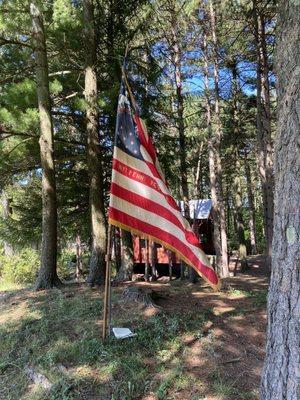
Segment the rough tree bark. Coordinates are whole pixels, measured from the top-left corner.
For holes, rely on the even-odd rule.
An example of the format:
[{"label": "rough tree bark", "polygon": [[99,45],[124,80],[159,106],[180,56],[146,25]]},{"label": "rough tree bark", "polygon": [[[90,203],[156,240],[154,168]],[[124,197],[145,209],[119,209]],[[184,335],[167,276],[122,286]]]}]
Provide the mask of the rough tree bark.
[{"label": "rough tree bark", "polygon": [[[7,194],[4,189],[1,194],[2,212],[2,216],[4,220],[8,219],[11,213],[10,200],[7,195]],[[3,241],[4,254],[7,256],[9,256],[13,254],[13,248],[7,241]]]},{"label": "rough tree bark", "polygon": [[240,170],[241,170],[239,150],[238,146],[237,137],[240,133],[240,129],[238,96],[239,90],[237,64],[235,58],[233,58],[231,63],[232,83],[231,93],[232,95],[232,135],[235,141],[235,154],[233,155],[235,162],[235,173],[233,181],[233,201],[235,210],[234,214],[236,222],[236,234],[238,242],[238,252],[239,260],[241,264],[241,271],[248,269],[247,256],[247,252],[245,236],[244,218],[242,213],[243,209],[242,204],[242,190]]},{"label": "rough tree bark", "polygon": [[[181,188],[184,204],[185,216],[189,221],[189,200],[188,177],[188,173],[186,159],[187,159],[186,144],[184,120],[184,98],[182,90],[182,80],[181,49],[178,40],[178,26],[175,8],[169,12],[171,12],[171,24],[172,46],[172,59],[174,67],[174,71],[176,88],[177,112],[177,122],[179,138],[179,152],[180,166]],[[189,267],[189,278],[190,282],[195,283],[197,279],[196,274],[193,268]]]},{"label": "rough tree bark", "polygon": [[272,270],[268,301],[268,322],[266,355],[262,377],[261,394],[261,400],[299,400],[300,396],[300,253],[299,248],[300,234],[300,210],[299,206],[300,192],[300,159],[299,154],[300,144],[299,140],[300,122],[299,114],[300,106],[300,53],[299,48],[300,26],[300,2],[292,0],[280,0],[279,9],[276,59],[278,110],[278,130],[275,145],[275,160],[274,164],[275,180],[275,211],[272,252]]},{"label": "rough tree bark", "polygon": [[127,281],[132,280],[132,276],[133,272],[134,264],[133,242],[131,233],[127,231],[123,230],[122,229],[121,240],[122,244],[121,259],[121,266],[119,270],[115,279],[117,281]]},{"label": "rough tree bark", "polygon": [[244,221],[242,211],[242,192],[240,171],[241,167],[240,164],[238,151],[237,153],[236,151],[235,160],[236,171],[233,184],[233,190],[234,192],[233,197],[235,209],[236,224],[236,228],[238,243],[239,244],[238,253],[242,271],[248,269],[247,256],[247,252],[245,236],[245,232]]},{"label": "rough tree bark", "polygon": [[172,24],[171,28],[172,38],[172,50],[174,70],[176,89],[177,111],[177,122],[179,138],[179,154],[180,162],[181,184],[181,188],[184,202],[188,204],[189,195],[187,174],[186,153],[186,143],[184,121],[184,99],[182,91],[182,83],[181,60],[181,51],[180,47],[178,43],[178,30],[176,16],[174,12],[172,12]]},{"label": "rough tree bark", "polygon": [[208,56],[207,41],[207,37],[206,32],[204,29],[203,38],[204,72],[205,95],[206,115],[206,120],[208,135],[208,150],[209,172],[210,188],[212,203],[212,215],[214,223],[213,235],[213,239],[214,247],[216,254],[216,263],[218,272],[220,272],[222,261],[222,256],[221,258],[222,251],[221,247],[220,224],[219,207],[218,198],[216,177],[215,168],[215,154],[213,142],[212,137],[212,120],[211,113],[212,115],[210,98],[209,79]]},{"label": "rough tree bark", "polygon": [[251,244],[251,254],[257,254],[256,239],[256,234],[255,213],[255,209],[253,197],[252,183],[250,166],[248,161],[248,157],[246,153],[245,152],[244,159],[244,164],[246,180],[247,192],[248,207],[249,221],[250,242]]},{"label": "rough tree bark", "polygon": [[96,40],[94,24],[93,0],[83,0],[84,22],[85,26],[84,30],[86,45],[85,87],[86,113],[87,124],[86,128],[87,132],[87,161],[89,177],[90,190],[89,197],[91,225],[91,237],[92,241],[91,256],[89,266],[89,273],[87,281],[91,286],[103,283],[104,279],[106,243],[105,215],[104,211],[103,190],[103,177],[100,156],[98,128],[97,86],[96,65]]},{"label": "rough tree bark", "polygon": [[155,242],[151,241],[150,242],[151,254],[151,258],[150,262],[151,266],[151,279],[152,281],[156,281],[158,276],[157,268],[157,261],[158,263],[157,256],[157,246]]},{"label": "rough tree bark", "polygon": [[76,279],[78,280],[80,275],[84,274],[83,273],[83,269],[82,254],[82,250],[81,239],[80,235],[77,235],[76,238],[76,242],[75,246],[76,252]]},{"label": "rough tree bark", "polygon": [[202,141],[200,144],[198,154],[198,159],[196,171],[195,181],[194,194],[197,199],[201,199],[203,196],[203,184],[202,180],[203,164],[203,156],[204,154],[203,147],[204,142]]},{"label": "rough tree bark", "polygon": [[214,74],[215,112],[215,130],[214,141],[216,176],[219,208],[221,241],[222,261],[220,273],[220,276],[224,278],[229,276],[228,259],[226,224],[226,218],[223,198],[222,177],[222,167],[220,154],[220,150],[222,135],[222,128],[220,110],[219,74],[218,47],[216,28],[216,15],[213,0],[209,1],[210,24],[212,36],[213,48],[212,56],[213,60]]},{"label": "rough tree bark", "polygon": [[56,188],[55,169],[53,151],[53,127],[51,115],[50,95],[49,90],[48,65],[46,45],[43,21],[43,17],[37,2],[32,1],[30,4],[30,11],[32,22],[32,38],[36,67],[36,74],[37,94],[40,124],[40,141],[39,139],[42,172],[42,202],[43,206],[42,217],[42,233],[41,264],[37,280],[35,286],[37,290],[42,289],[50,288],[61,283],[57,275],[57,209]]},{"label": "rough tree bark", "polygon": [[270,103],[268,55],[266,47],[265,30],[265,23],[263,13],[259,8],[257,0],[253,0],[254,35],[256,47],[257,59],[257,139],[258,147],[257,151],[258,155],[259,172],[261,181],[263,197],[264,221],[264,228],[266,239],[266,253],[268,257],[268,264],[270,268],[271,263],[273,224],[274,203],[273,194],[274,183],[273,174],[273,147],[271,135],[271,126]]}]

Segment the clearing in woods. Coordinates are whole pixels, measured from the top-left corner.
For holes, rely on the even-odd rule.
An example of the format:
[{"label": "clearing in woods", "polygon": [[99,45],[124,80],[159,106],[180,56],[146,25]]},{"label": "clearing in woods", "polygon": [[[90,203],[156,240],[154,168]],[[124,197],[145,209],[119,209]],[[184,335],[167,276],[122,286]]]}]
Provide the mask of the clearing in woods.
[{"label": "clearing in woods", "polygon": [[107,344],[103,344],[101,339],[102,315],[102,291],[89,289],[85,284],[72,284],[58,290],[36,292],[26,289],[0,291],[0,399],[7,400],[25,399],[30,400],[69,400],[73,399],[104,400],[165,400],[169,399],[192,400],[219,400],[258,399],[258,391],[263,360],[266,323],[266,299],[268,280],[264,267],[263,257],[249,257],[251,269],[247,272],[225,280],[222,292],[214,293],[202,282],[194,285],[176,279],[170,283],[166,279],[151,283],[129,283],[142,288],[148,287],[156,292],[156,302],[161,308],[148,308],[130,301],[121,300],[125,285],[113,287],[113,325],[128,327],[137,333],[136,337],[122,341],[112,340]]}]

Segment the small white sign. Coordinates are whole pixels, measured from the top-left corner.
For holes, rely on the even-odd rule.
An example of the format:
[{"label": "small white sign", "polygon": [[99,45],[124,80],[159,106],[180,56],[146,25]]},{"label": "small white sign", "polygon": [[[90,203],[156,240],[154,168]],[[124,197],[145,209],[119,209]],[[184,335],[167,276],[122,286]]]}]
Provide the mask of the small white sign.
[{"label": "small white sign", "polygon": [[123,339],[136,336],[137,335],[130,330],[131,329],[126,328],[114,327],[116,328],[112,328],[114,334],[117,339]]}]

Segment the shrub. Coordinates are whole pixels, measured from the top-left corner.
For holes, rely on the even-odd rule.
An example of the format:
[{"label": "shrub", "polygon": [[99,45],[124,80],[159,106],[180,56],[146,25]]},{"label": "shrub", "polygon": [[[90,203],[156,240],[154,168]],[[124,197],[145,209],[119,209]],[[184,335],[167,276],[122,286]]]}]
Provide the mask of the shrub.
[{"label": "shrub", "polygon": [[37,272],[39,268],[40,260],[39,255],[37,251],[29,248],[26,248],[16,255],[6,256],[0,253],[0,274],[1,280],[8,282],[17,283],[32,283],[35,281]]},{"label": "shrub", "polygon": [[74,250],[70,249],[63,249],[59,256],[58,255],[57,266],[58,275],[62,278],[66,279],[75,273],[76,265],[76,255]]}]

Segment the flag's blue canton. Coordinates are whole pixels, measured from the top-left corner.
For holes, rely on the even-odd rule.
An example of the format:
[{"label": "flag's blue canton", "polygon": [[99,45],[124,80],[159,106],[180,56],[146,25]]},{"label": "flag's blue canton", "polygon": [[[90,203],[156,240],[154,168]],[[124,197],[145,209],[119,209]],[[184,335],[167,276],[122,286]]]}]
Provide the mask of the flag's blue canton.
[{"label": "flag's blue canton", "polygon": [[136,131],[136,127],[132,117],[129,101],[123,90],[122,90],[119,96],[118,111],[117,115],[116,138],[116,146],[126,153],[136,158],[143,160],[143,157],[140,150],[140,142]]}]

